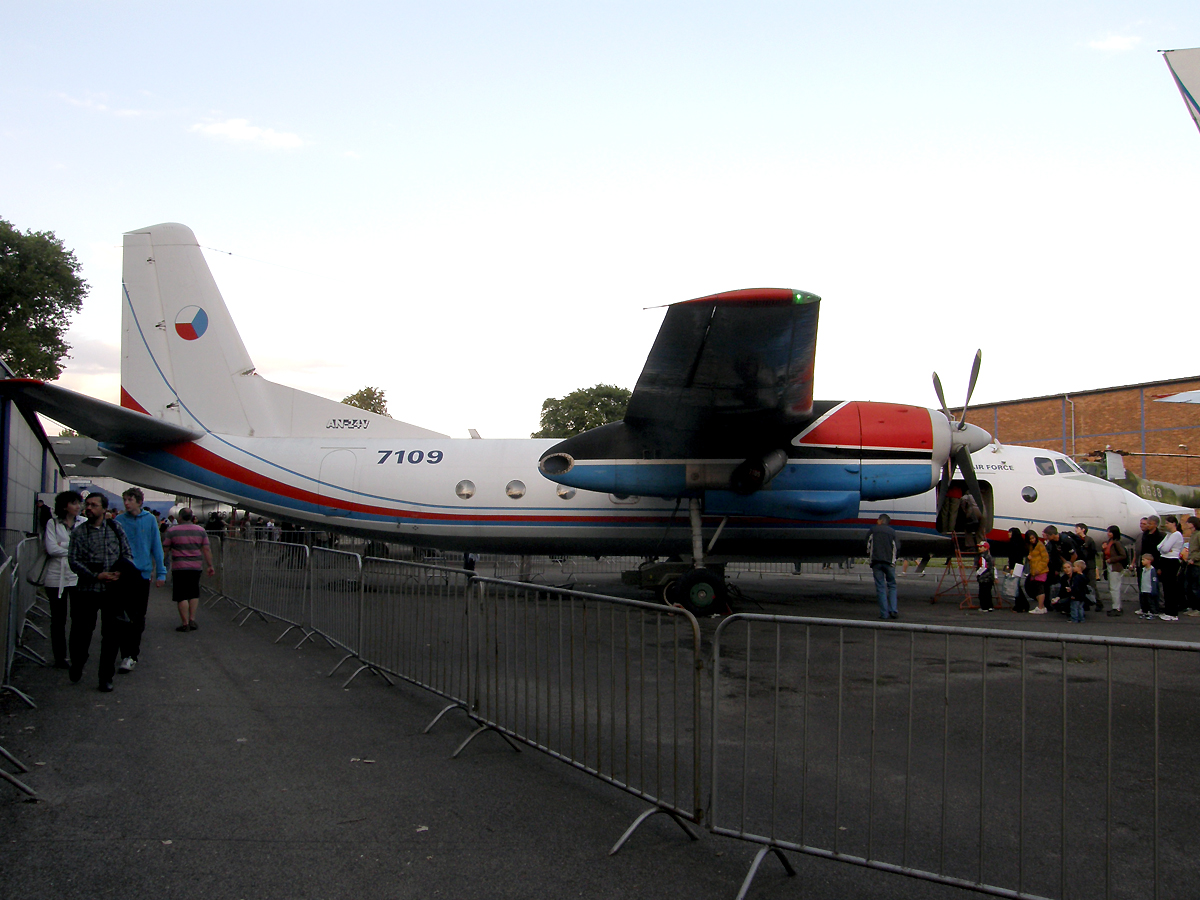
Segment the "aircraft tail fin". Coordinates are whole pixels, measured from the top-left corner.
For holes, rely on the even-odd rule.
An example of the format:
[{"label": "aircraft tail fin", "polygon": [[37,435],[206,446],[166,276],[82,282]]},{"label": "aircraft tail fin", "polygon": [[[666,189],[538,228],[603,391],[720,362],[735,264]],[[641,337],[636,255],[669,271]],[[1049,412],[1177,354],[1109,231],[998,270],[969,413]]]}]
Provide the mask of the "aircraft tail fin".
[{"label": "aircraft tail fin", "polygon": [[128,233],[124,236],[121,389],[121,405],[183,427],[222,434],[267,437],[343,436],[354,433],[375,437],[442,437],[437,433],[268,381],[258,375],[191,229],[179,224],[162,224]]}]

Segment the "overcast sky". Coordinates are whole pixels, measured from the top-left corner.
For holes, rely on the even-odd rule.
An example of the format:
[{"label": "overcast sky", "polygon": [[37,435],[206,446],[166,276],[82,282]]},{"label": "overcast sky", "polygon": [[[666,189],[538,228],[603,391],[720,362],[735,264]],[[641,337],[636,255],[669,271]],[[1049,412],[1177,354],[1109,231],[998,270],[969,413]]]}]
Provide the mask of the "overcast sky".
[{"label": "overcast sky", "polygon": [[22,229],[52,230],[78,255],[93,291],[68,334],[75,350],[60,383],[114,401],[118,398],[121,233],[170,220],[193,228],[261,375],[338,400],[366,384],[385,389],[392,416],[457,436],[524,437],[537,428],[542,400],[602,381],[633,387],[662,317],[661,304],[756,285],[798,288],[822,295],[816,396],[936,404],[929,373],[938,368],[952,406],[959,404],[975,348],[985,354],[976,400],[989,401],[1195,374],[1200,138],[1157,50],[1200,46],[1200,3],[1192,2],[1086,3],[653,3],[30,3],[0,0],[0,216]]}]

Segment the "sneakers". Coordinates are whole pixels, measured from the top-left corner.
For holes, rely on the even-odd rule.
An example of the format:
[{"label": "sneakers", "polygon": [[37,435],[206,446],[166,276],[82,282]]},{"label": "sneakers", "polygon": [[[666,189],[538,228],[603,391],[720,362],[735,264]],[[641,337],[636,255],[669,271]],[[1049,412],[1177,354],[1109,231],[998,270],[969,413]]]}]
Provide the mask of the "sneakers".
[{"label": "sneakers", "polygon": [[1146,620],[1152,620],[1156,618],[1154,614],[1146,612],[1140,612],[1136,615],[1141,619]]},{"label": "sneakers", "polygon": [[185,624],[182,624],[174,629],[178,632],[187,632],[190,630],[189,626]]},{"label": "sneakers", "polygon": [[1044,607],[1042,608],[1038,608],[1034,608],[1029,610],[1029,614],[1046,614],[1048,611],[1048,609]]},{"label": "sneakers", "polygon": [[1200,610],[1189,609],[1184,611],[1184,614],[1190,617],[1200,616]]},{"label": "sneakers", "polygon": [[125,657],[121,662],[117,669],[117,672],[123,674],[127,674],[131,672],[136,665],[136,661],[131,657]]},{"label": "sneakers", "polygon": [[1163,613],[1158,616],[1158,618],[1164,621],[1178,621],[1178,617],[1170,615]]},{"label": "sneakers", "polygon": [[101,692],[111,692],[114,690],[112,681],[98,683],[98,690]]},{"label": "sneakers", "polygon": [[194,621],[189,622],[188,629],[190,631],[194,631],[198,629],[198,624]]}]

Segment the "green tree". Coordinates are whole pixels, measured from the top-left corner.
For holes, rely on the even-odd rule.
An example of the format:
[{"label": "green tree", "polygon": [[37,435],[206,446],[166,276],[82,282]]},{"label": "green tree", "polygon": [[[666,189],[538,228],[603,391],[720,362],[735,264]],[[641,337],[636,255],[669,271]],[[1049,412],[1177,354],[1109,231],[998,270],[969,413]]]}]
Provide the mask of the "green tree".
[{"label": "green tree", "polygon": [[608,384],[598,384],[589,388],[578,389],[561,398],[548,398],[543,402],[540,419],[541,429],[530,436],[534,438],[566,438],[596,427],[621,420],[624,416],[631,394],[629,390]]},{"label": "green tree", "polygon": [[383,389],[368,386],[342,399],[342,403],[376,414],[390,417],[387,411],[387,405]]},{"label": "green tree", "polygon": [[89,288],[79,275],[80,265],[75,257],[52,232],[22,232],[0,218],[0,354],[17,376],[53,380],[61,374],[70,346],[63,339],[71,316],[79,311]]}]

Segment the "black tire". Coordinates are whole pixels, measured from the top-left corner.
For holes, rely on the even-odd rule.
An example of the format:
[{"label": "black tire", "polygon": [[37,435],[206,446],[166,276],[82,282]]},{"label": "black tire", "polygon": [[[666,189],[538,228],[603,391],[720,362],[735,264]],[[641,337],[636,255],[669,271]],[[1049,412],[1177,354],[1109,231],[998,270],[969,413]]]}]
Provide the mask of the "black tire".
[{"label": "black tire", "polygon": [[674,601],[688,611],[697,616],[723,611],[726,604],[724,579],[708,568],[695,568],[684,574],[673,585]]}]

